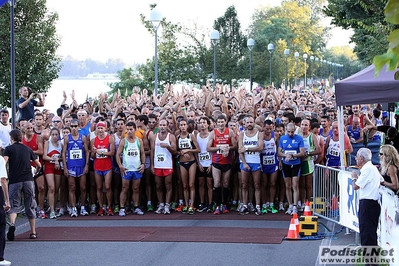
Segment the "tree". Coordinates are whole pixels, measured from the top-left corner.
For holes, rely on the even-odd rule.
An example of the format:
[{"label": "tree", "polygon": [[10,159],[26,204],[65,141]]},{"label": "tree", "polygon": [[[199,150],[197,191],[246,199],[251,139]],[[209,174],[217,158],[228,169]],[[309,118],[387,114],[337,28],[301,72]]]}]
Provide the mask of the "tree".
[{"label": "tree", "polygon": [[[268,83],[269,71],[270,55],[267,49],[268,43],[273,43],[275,47],[273,54],[273,80],[275,84],[280,84],[285,78],[285,64],[280,64],[286,61],[283,52],[286,48],[290,49],[290,55],[288,59],[289,77],[291,83],[295,77],[296,60],[293,56],[295,52],[299,52],[301,57],[303,53],[311,54],[319,57],[325,47],[325,32],[323,27],[318,23],[316,18],[312,21],[311,10],[304,2],[302,7],[295,1],[290,1],[283,1],[281,6],[271,8],[267,7],[260,8],[256,10],[253,16],[253,21],[250,27],[250,35],[254,36],[255,41],[255,45],[253,53],[254,60],[254,69],[253,73],[254,81],[262,84]],[[298,77],[304,75],[305,68],[303,60],[298,60]]]},{"label": "tree", "polygon": [[329,0],[327,6],[322,10],[326,15],[332,17],[332,24],[347,29],[353,29],[354,33],[350,40],[356,44],[354,50],[361,62],[367,65],[371,64],[375,55],[383,53],[388,45],[387,37],[391,31],[397,27],[385,21],[384,14],[384,8],[388,0]]},{"label": "tree", "polygon": [[[18,96],[18,88],[24,85],[31,87],[35,92],[46,92],[50,87],[52,81],[58,77],[58,73],[61,67],[60,63],[61,58],[56,55],[56,51],[60,44],[60,40],[57,34],[55,25],[58,20],[58,14],[47,11],[45,0],[25,0],[17,2],[15,9],[15,40],[16,62],[15,66],[16,94]],[[10,29],[9,16],[10,12],[9,5],[5,5],[0,10],[0,22],[2,26],[0,29],[0,74],[0,88],[2,92],[0,96],[0,105],[10,106],[11,99],[10,82],[11,78],[10,67]]]},{"label": "tree", "polygon": [[240,24],[238,20],[236,10],[234,6],[229,6],[223,16],[218,18],[214,23],[214,29],[218,30],[220,34],[219,44],[217,46],[217,79],[222,82],[229,84],[231,88],[233,84],[233,80],[237,80],[243,78],[247,78],[248,76],[243,74],[244,69],[241,63],[247,49],[246,45],[247,39],[241,31]]},{"label": "tree", "polygon": [[399,4],[397,1],[389,0],[386,6],[384,11],[385,17],[387,22],[394,24],[396,29],[391,32],[388,38],[389,44],[389,48],[386,53],[382,55],[378,55],[374,57],[373,62],[376,67],[376,74],[378,74],[382,67],[386,64],[388,65],[388,70],[392,71],[397,69],[399,62],[399,31],[398,27],[399,21]]}]

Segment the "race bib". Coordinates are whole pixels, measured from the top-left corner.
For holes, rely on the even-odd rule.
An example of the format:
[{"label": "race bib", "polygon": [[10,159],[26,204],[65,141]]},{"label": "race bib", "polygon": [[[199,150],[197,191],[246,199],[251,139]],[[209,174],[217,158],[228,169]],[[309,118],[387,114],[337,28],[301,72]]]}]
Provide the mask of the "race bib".
[{"label": "race bib", "polygon": [[55,163],[55,160],[59,158],[60,158],[60,154],[53,154],[51,157],[52,161],[51,159],[50,163]]},{"label": "race bib", "polygon": [[329,154],[332,156],[338,157],[340,154],[339,150],[337,149],[332,148],[332,150],[331,148]]},{"label": "race bib", "polygon": [[199,153],[199,160],[202,161],[210,160],[211,159],[210,154],[209,152],[202,152],[204,153]]},{"label": "race bib", "polygon": [[182,149],[186,149],[191,148],[190,140],[188,139],[180,139],[179,142],[179,148]]},{"label": "race bib", "polygon": [[69,158],[73,160],[81,159],[83,158],[82,154],[82,150],[70,150]]},{"label": "race bib", "polygon": [[100,154],[96,153],[96,158],[106,158],[109,156],[101,154],[102,152],[106,152],[109,150],[105,149],[97,149],[98,152],[100,152]]},{"label": "race bib", "polygon": [[132,157],[137,157],[139,154],[138,150],[136,149],[127,149],[127,156]]},{"label": "race bib", "polygon": [[160,154],[156,154],[156,158],[158,162],[164,162],[166,159],[166,155],[162,153],[158,153]]},{"label": "race bib", "polygon": [[288,154],[296,155],[297,154],[296,150],[287,150],[283,153]]},{"label": "race bib", "polygon": [[267,156],[263,156],[263,165],[272,165],[276,163],[275,158],[275,156],[274,155],[271,155]]},{"label": "race bib", "polygon": [[217,154],[223,154],[223,150],[228,150],[229,145],[227,144],[219,144],[221,145],[217,145],[215,146],[219,148],[218,149],[216,153]]}]

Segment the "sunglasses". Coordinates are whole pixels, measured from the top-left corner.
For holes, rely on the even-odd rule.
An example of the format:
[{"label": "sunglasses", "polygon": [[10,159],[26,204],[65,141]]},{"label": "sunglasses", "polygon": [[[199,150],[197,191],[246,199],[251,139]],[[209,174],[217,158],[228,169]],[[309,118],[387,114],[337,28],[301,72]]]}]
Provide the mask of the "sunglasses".
[{"label": "sunglasses", "polygon": [[383,156],[385,154],[383,153],[379,153],[380,156]]},{"label": "sunglasses", "polygon": [[77,125],[70,125],[71,128],[77,128],[79,126]]},{"label": "sunglasses", "polygon": [[60,123],[62,121],[58,120],[55,120],[51,122],[55,123]]}]

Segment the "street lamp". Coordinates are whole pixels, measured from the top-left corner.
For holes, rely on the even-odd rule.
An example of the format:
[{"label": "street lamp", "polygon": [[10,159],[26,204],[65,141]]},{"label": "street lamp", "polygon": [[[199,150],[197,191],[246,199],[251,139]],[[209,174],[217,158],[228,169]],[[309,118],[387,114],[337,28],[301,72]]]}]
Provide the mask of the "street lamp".
[{"label": "street lamp", "polygon": [[15,121],[16,113],[15,92],[15,28],[14,15],[14,11],[16,0],[11,0],[10,2],[9,0],[10,8],[10,45],[11,51],[10,56],[11,84],[10,82],[11,88],[11,104],[12,128],[15,129],[18,121]]},{"label": "street lamp", "polygon": [[295,86],[297,86],[298,70],[298,63],[299,53],[297,52],[295,52],[294,55],[296,62],[296,66],[295,81]]},{"label": "street lamp", "polygon": [[268,46],[268,50],[270,54],[270,87],[272,84],[272,54],[274,49],[274,45],[271,43],[269,43]]},{"label": "street lamp", "polygon": [[309,56],[305,53],[304,55],[303,53],[303,57],[305,65],[305,76],[304,85],[304,89],[306,89],[307,82],[306,77],[306,67],[307,69],[306,61],[308,57]]},{"label": "street lamp", "polygon": [[314,71],[316,76],[316,79],[320,78],[319,77],[318,73],[319,71],[318,72],[319,66],[319,64],[318,63],[320,59],[317,57],[315,57],[316,67]]},{"label": "street lamp", "polygon": [[315,57],[313,56],[314,55],[310,56],[310,74],[311,82],[311,86],[313,86],[313,77],[314,65],[314,61]]},{"label": "street lamp", "polygon": [[252,77],[252,50],[254,46],[255,42],[254,39],[251,38],[247,40],[247,46],[250,52],[250,90],[252,93],[252,84],[253,86]]},{"label": "street lamp", "polygon": [[154,90],[155,97],[156,95],[157,97],[158,87],[158,57],[157,52],[158,54],[157,39],[157,31],[160,25],[162,20],[162,16],[159,10],[155,9],[152,9],[150,15],[150,20],[152,24],[154,30],[155,36],[155,55],[154,59],[155,69]]},{"label": "street lamp", "polygon": [[288,89],[288,58],[290,51],[289,49],[286,49],[285,48],[284,53],[286,60],[285,59],[286,63],[286,78],[285,87],[287,91]]},{"label": "street lamp", "polygon": [[216,88],[216,45],[218,44],[220,37],[219,31],[215,30],[212,30],[210,34],[210,38],[212,43],[214,47],[214,68],[213,79],[213,83],[214,91]]}]

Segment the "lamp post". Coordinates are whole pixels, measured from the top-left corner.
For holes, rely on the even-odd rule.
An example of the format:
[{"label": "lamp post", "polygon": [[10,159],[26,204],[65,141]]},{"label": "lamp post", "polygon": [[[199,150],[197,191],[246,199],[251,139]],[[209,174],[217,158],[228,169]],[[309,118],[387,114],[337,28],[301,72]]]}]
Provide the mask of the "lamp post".
[{"label": "lamp post", "polygon": [[305,65],[305,76],[304,85],[304,89],[306,89],[307,81],[306,73],[307,71],[306,72],[307,68],[307,63],[306,61],[308,57],[309,56],[305,53],[304,55],[303,53],[303,57]]},{"label": "lamp post", "polygon": [[218,44],[220,37],[219,31],[215,30],[212,30],[210,34],[210,38],[212,43],[214,47],[214,68],[213,79],[213,83],[214,91],[216,88],[216,45]]},{"label": "lamp post", "polygon": [[11,0],[10,2],[9,0],[10,8],[10,45],[11,51],[10,58],[11,84],[10,82],[11,88],[11,108],[12,126],[14,130],[16,127],[16,123],[15,119],[16,115],[15,90],[15,28],[14,15],[14,11],[16,0]]},{"label": "lamp post", "polygon": [[310,74],[311,82],[311,86],[313,86],[313,77],[314,65],[314,61],[315,57],[313,56],[314,55],[310,56]]},{"label": "lamp post", "polygon": [[271,43],[269,43],[268,46],[268,50],[270,54],[270,87],[272,84],[272,54],[274,50],[274,45]]},{"label": "lamp post", "polygon": [[154,60],[155,68],[154,73],[155,71],[154,86],[154,92],[155,96],[157,96],[158,88],[158,54],[157,56],[158,51],[157,42],[157,31],[160,25],[162,20],[162,16],[160,12],[156,9],[152,9],[150,15],[150,20],[152,24],[154,30],[155,36],[155,53]]},{"label": "lamp post", "polygon": [[286,61],[285,59],[286,63],[285,61],[286,65],[286,78],[285,87],[287,91],[288,89],[288,58],[290,51],[289,49],[285,49],[284,52],[285,57]]},{"label": "lamp post", "polygon": [[294,55],[296,61],[296,65],[295,80],[295,86],[297,86],[298,70],[298,63],[299,53],[297,52],[295,52]]},{"label": "lamp post", "polygon": [[316,76],[316,79],[318,79],[318,72],[319,64],[318,66],[319,58],[317,57],[315,57],[315,59],[316,65],[315,63],[316,66],[314,71]]},{"label": "lamp post", "polygon": [[250,52],[250,90],[252,93],[252,84],[253,86],[252,77],[252,50],[254,46],[255,42],[254,39],[251,38],[247,40],[247,46]]},{"label": "lamp post", "polygon": [[326,75],[327,76],[327,67],[326,62],[327,62],[324,58],[322,61],[324,65],[324,67],[326,70],[324,71],[324,69],[321,70],[323,70],[323,74],[325,71],[325,76],[324,75],[325,83],[327,79]]}]

